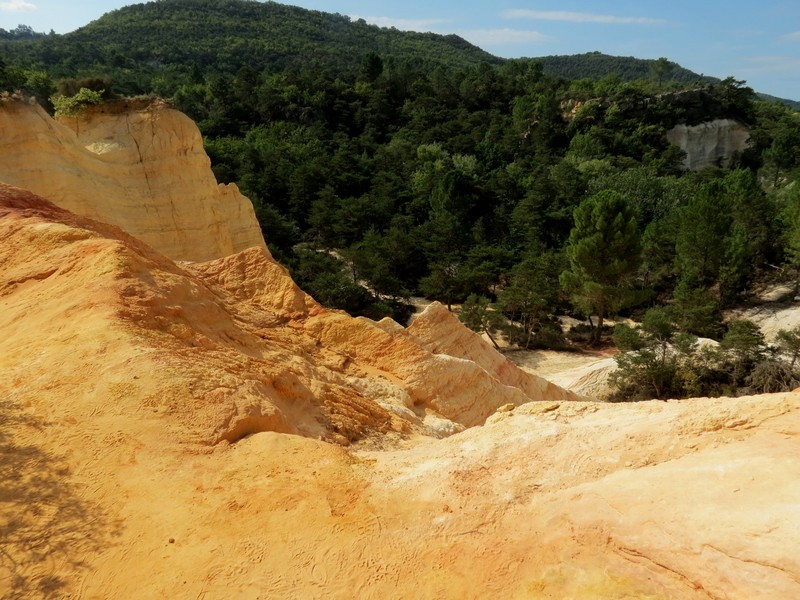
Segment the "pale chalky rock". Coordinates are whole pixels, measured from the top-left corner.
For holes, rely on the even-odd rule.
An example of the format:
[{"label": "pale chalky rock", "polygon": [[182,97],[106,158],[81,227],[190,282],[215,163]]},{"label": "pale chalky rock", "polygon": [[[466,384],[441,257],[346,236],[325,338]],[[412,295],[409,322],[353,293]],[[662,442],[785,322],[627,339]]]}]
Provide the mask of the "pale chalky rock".
[{"label": "pale chalky rock", "polygon": [[750,137],[749,131],[742,123],[729,119],[720,119],[692,126],[683,124],[679,124],[667,132],[667,141],[681,148],[686,154],[683,165],[684,169],[696,171],[709,167],[719,167],[726,168],[730,166],[735,158],[747,149]]}]

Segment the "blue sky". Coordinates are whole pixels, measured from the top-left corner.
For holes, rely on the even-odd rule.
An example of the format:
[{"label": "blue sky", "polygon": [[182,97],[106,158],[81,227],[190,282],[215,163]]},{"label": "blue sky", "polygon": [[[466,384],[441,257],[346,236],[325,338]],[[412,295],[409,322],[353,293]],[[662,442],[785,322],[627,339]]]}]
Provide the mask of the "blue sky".
[{"label": "blue sky", "polygon": [[[407,0],[403,2],[383,0],[295,0],[287,4],[361,18],[375,24],[410,30],[457,34],[495,55],[510,57],[573,54],[597,50],[608,54],[646,58],[666,57],[696,72],[723,78],[729,75],[746,80],[755,90],[800,101],[800,0],[677,0],[653,2],[641,1],[531,0]],[[115,0],[84,0],[79,3],[60,0],[0,0],[0,28],[10,29],[21,23],[40,31],[68,32],[88,23],[106,12],[134,2]]]}]

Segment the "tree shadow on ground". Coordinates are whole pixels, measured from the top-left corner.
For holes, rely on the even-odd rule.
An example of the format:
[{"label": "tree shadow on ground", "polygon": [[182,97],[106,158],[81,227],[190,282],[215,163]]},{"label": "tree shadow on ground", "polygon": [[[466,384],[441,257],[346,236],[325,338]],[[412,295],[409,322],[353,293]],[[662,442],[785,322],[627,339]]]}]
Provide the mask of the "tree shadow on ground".
[{"label": "tree shadow on ground", "polygon": [[0,399],[0,598],[7,600],[62,597],[67,591],[69,580],[75,581],[89,567],[81,558],[97,553],[112,544],[120,529],[120,522],[114,521],[99,507],[81,497],[81,490],[72,480],[72,474],[63,456],[53,454],[24,440],[34,439],[45,430],[48,424],[24,413],[14,401]]}]

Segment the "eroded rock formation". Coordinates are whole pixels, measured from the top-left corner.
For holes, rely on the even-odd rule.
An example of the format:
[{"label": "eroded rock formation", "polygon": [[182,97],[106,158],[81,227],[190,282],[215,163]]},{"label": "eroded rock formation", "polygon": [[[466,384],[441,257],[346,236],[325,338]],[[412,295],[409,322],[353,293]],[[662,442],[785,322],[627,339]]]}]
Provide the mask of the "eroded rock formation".
[{"label": "eroded rock formation", "polygon": [[[390,330],[371,321],[324,309],[295,285],[285,269],[274,261],[266,248],[252,248],[214,261],[179,265],[119,229],[67,212],[34,195],[3,185],[0,194],[4,294],[1,304],[8,340],[5,347],[10,358],[22,353],[10,363],[26,370],[31,333],[14,333],[28,320],[45,313],[49,319],[39,324],[35,342],[45,349],[72,351],[63,342],[69,326],[53,317],[77,298],[102,298],[102,335],[114,334],[117,347],[138,349],[128,361],[130,368],[148,374],[147,381],[127,382],[131,393],[147,405],[180,396],[180,406],[170,408],[171,414],[182,415],[195,440],[212,443],[237,440],[252,432],[270,430],[348,442],[376,432],[419,430],[426,433],[425,418],[446,419],[464,427],[479,425],[502,404],[519,405],[532,400],[577,399],[574,395],[520,370],[512,377],[488,364],[426,349],[401,328]],[[97,319],[96,304],[84,302],[66,313],[77,331],[69,333],[82,339],[94,330],[84,330],[83,321]],[[98,350],[87,362],[113,362],[113,352],[86,337],[87,352]],[[69,379],[69,374],[52,365],[47,377]],[[466,345],[486,346],[476,335]],[[87,380],[82,391],[88,394],[94,382]],[[489,347],[471,353],[497,354]]]},{"label": "eroded rock formation", "polygon": [[[571,402],[577,397],[516,368],[456,321],[443,307],[434,305],[407,330],[388,320],[378,323],[325,309],[301,291],[262,244],[205,262],[178,263],[118,227],[74,214],[26,190],[0,184],[0,594],[11,598],[389,598],[800,598],[800,562],[793,550],[800,541],[795,498],[800,497],[800,394],[628,404]],[[104,204],[105,196],[83,196],[83,187],[68,192],[86,206]],[[79,159],[66,182],[87,180]],[[58,149],[60,144],[41,138],[39,147]]]},{"label": "eroded rock formation", "polygon": [[217,185],[197,126],[182,113],[149,101],[121,101],[92,108],[79,117],[68,117],[56,122],[37,105],[11,101],[0,102],[0,181],[29,190],[75,213],[118,226],[173,259],[199,261],[222,257],[250,247],[266,247],[250,201],[239,193],[236,185]]}]

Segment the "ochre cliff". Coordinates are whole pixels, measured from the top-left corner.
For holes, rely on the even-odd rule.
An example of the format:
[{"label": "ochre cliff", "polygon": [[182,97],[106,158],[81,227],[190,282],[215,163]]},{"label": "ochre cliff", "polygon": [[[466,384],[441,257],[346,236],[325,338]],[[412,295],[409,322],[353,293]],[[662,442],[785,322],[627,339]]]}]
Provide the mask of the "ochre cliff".
[{"label": "ochre cliff", "polygon": [[225,256],[250,247],[266,247],[250,201],[239,193],[235,185],[218,185],[209,167],[199,130],[188,117],[159,103],[125,100],[90,109],[83,116],[55,121],[38,106],[16,101],[0,101],[0,181],[29,190],[75,213],[118,226],[174,260],[202,261]]},{"label": "ochre cliff", "polygon": [[540,377],[532,376],[521,369],[513,362],[496,351],[482,340],[478,335],[462,325],[458,319],[440,303],[434,302],[411,324],[408,330],[425,348],[436,354],[442,354],[473,361],[504,384],[519,388],[530,398],[556,400],[574,400],[578,397]]},{"label": "ochre cliff", "polygon": [[[47,348],[48,353],[73,351],[63,338],[70,327],[55,317],[62,313],[74,326],[79,340],[92,333],[83,324],[99,318],[96,309],[103,300],[103,336],[113,335],[117,346],[137,349],[127,360],[129,367],[147,374],[146,380],[125,383],[130,394],[144,402],[163,403],[178,395],[181,402],[169,411],[184,420],[198,442],[233,441],[256,431],[274,430],[346,442],[377,432],[414,430],[437,434],[424,423],[428,417],[453,421],[448,430],[480,424],[500,406],[549,399],[578,399],[574,395],[522,372],[513,380],[468,359],[430,352],[400,328],[392,332],[367,319],[355,319],[339,311],[326,310],[301,291],[265,248],[253,248],[213,261],[179,265],[114,227],[67,212],[34,195],[1,184],[3,289],[0,304],[8,365],[27,367],[32,344]],[[86,339],[86,351],[98,350],[86,363],[113,363],[115,353]],[[47,369],[53,381],[71,380],[70,372],[60,372],[58,360]],[[102,399],[107,382],[85,380],[81,393],[89,393],[96,382]],[[95,300],[72,307],[71,302],[83,297]],[[23,329],[32,318],[39,330]],[[471,343],[481,346],[485,343],[475,336]]]}]

